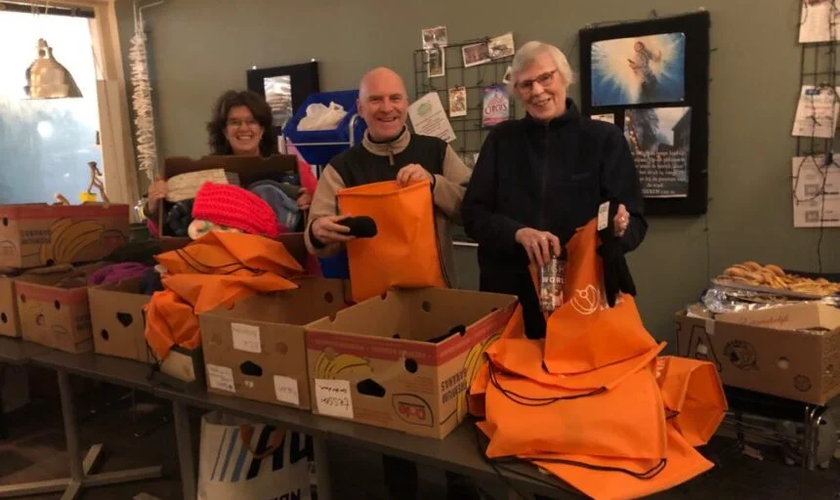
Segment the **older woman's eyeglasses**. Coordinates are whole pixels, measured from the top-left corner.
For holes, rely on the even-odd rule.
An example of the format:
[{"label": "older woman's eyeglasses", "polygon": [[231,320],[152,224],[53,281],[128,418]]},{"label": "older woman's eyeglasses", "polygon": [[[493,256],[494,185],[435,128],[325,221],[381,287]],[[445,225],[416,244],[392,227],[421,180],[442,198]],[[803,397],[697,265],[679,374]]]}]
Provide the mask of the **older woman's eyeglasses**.
[{"label": "older woman's eyeglasses", "polygon": [[521,91],[530,93],[533,89],[534,83],[538,83],[541,87],[545,87],[549,85],[553,82],[554,76],[557,71],[556,69],[551,71],[543,73],[539,75],[533,79],[523,80],[517,83],[517,86]]},{"label": "older woman's eyeglasses", "polygon": [[231,119],[227,121],[227,127],[239,128],[243,126],[251,127],[258,124],[257,120],[251,118],[246,119]]}]

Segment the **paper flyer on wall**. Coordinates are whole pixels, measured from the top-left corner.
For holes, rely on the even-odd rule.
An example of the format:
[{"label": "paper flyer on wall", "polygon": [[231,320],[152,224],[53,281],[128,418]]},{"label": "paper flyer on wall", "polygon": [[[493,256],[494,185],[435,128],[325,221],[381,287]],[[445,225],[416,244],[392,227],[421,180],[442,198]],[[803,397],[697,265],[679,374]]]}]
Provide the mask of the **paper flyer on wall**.
[{"label": "paper flyer on wall", "polygon": [[825,42],[839,39],[840,26],[832,26],[836,19],[840,13],[840,0],[802,0],[799,35],[799,43],[810,43]]},{"label": "paper flyer on wall", "polygon": [[793,217],[795,228],[840,227],[840,165],[840,153],[833,158],[834,164],[830,166],[818,165],[823,162],[823,157],[794,157],[792,163]]},{"label": "paper flyer on wall", "polygon": [[424,49],[430,49],[440,47],[444,47],[448,45],[448,35],[446,26],[438,26],[433,28],[429,28],[421,30],[422,45]]},{"label": "paper flyer on wall", "polygon": [[409,106],[409,116],[414,130],[417,134],[437,137],[447,142],[453,141],[456,137],[450,122],[442,105],[440,97],[437,92],[430,92],[419,99]]},{"label": "paper flyer on wall", "polygon": [[515,45],[512,32],[507,33],[490,39],[488,46],[489,55],[493,60],[508,57],[512,57],[515,53]]},{"label": "paper flyer on wall", "polygon": [[465,86],[457,86],[448,89],[449,105],[449,113],[450,117],[459,117],[466,116],[468,112],[467,97],[467,92]]},{"label": "paper flyer on wall", "polygon": [[507,89],[505,85],[497,84],[483,88],[482,126],[492,126],[502,122],[508,120],[510,116],[510,101]]},{"label": "paper flyer on wall", "polygon": [[795,117],[792,135],[803,137],[832,138],[834,135],[840,110],[840,87],[818,87],[811,85],[806,85],[802,87]]},{"label": "paper flyer on wall", "polygon": [[625,111],[624,133],[630,147],[641,184],[642,193],[645,198],[687,198],[689,191],[689,169],[691,126],[691,107],[686,107],[631,108]]},{"label": "paper flyer on wall", "polygon": [[445,70],[446,66],[445,57],[445,49],[441,48],[434,48],[426,50],[427,56],[427,76],[430,78],[440,77],[445,76]]}]

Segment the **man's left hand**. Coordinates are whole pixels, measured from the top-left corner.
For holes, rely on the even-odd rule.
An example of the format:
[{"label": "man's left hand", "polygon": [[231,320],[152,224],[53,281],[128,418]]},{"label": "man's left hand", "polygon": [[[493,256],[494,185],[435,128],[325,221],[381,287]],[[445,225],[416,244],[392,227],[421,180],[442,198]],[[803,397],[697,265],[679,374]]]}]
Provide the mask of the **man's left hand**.
[{"label": "man's left hand", "polygon": [[414,183],[426,180],[433,182],[433,175],[419,164],[409,164],[399,170],[396,177],[396,180],[399,185],[404,187]]},{"label": "man's left hand", "polygon": [[629,224],[630,220],[630,215],[625,206],[626,205],[620,204],[617,210],[616,214],[614,218],[614,224],[615,236],[621,238],[624,234]]}]

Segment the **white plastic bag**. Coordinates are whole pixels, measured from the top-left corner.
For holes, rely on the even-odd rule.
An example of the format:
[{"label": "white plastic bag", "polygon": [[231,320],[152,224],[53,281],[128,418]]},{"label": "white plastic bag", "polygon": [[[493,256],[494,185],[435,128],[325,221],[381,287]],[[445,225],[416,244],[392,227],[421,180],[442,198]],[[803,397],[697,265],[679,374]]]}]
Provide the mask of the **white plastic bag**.
[{"label": "white plastic bag", "polygon": [[310,464],[314,462],[314,449],[311,437],[295,432],[279,429],[271,425],[251,422],[218,412],[210,412],[202,416],[200,449],[198,500],[268,500],[281,499],[311,500]]},{"label": "white plastic bag", "polygon": [[329,106],[319,103],[315,103],[308,105],[306,110],[307,115],[299,121],[298,128],[299,131],[313,131],[332,130],[336,129],[338,125],[347,113],[341,105],[331,101]]}]

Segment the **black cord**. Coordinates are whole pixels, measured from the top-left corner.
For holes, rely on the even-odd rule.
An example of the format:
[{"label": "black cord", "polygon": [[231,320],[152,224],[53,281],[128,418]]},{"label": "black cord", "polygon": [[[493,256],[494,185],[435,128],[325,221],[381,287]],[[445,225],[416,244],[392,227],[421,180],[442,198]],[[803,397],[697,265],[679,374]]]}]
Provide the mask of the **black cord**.
[{"label": "black cord", "polygon": [[492,385],[511,401],[524,406],[536,407],[547,406],[557,402],[579,399],[598,395],[606,392],[606,388],[602,387],[589,392],[568,396],[562,396],[542,398],[535,398],[522,395],[502,387],[497,378],[496,373],[496,369],[493,363],[488,360],[489,373],[490,381]]},{"label": "black cord", "polygon": [[493,469],[506,486],[524,500],[529,498],[514,487],[507,477],[503,476],[502,471],[522,477],[556,490],[562,489],[557,484],[511,468],[501,464],[527,464],[539,469],[533,462],[540,462],[553,463],[588,469],[593,471],[621,473],[645,481],[657,477],[667,466],[668,458],[662,458],[650,468],[641,472],[637,472],[620,467],[600,466],[583,462],[556,458],[552,459],[543,458],[530,460],[521,459],[516,457],[497,459],[488,458],[485,451],[490,439],[485,436],[487,443],[482,445],[482,434],[474,424],[473,426],[479,453]]},{"label": "black cord", "polygon": [[184,249],[177,249],[176,254],[182,258],[187,265],[199,273],[204,274],[208,274],[208,271],[219,270],[230,268],[230,270],[214,274],[225,275],[230,275],[242,270],[246,270],[257,275],[265,274],[265,271],[260,269],[250,267],[245,265],[240,262],[236,261],[218,266],[211,266],[203,263]]}]

